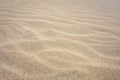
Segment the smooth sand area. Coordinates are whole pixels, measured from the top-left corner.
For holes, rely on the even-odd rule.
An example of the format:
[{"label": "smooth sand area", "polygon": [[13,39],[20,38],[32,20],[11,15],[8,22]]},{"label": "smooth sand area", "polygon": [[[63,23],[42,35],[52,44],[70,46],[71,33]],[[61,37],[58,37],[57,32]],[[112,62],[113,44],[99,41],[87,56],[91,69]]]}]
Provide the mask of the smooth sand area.
[{"label": "smooth sand area", "polygon": [[0,80],[120,80],[120,0],[0,0]]}]

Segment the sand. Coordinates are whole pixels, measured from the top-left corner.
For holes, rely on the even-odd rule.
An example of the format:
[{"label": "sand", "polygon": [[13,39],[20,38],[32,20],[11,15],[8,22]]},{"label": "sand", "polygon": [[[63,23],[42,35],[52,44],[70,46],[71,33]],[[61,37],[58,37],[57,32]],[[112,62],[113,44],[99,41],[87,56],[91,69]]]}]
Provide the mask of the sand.
[{"label": "sand", "polygon": [[120,80],[120,0],[0,0],[0,80]]}]

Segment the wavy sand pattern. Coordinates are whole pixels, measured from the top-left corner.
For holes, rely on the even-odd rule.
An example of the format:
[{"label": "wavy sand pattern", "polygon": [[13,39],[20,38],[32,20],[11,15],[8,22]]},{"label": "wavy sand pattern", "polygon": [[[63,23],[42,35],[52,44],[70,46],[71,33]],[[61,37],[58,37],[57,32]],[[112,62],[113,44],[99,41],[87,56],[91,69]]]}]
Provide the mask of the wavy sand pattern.
[{"label": "wavy sand pattern", "polygon": [[0,3],[0,80],[120,80],[120,0],[1,0]]}]

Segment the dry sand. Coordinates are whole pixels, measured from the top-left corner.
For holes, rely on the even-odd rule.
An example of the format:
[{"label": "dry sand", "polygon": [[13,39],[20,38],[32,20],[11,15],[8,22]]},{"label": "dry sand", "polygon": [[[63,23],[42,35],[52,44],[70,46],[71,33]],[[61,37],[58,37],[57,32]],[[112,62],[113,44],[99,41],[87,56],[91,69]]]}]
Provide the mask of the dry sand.
[{"label": "dry sand", "polygon": [[0,80],[120,80],[120,0],[0,0]]}]

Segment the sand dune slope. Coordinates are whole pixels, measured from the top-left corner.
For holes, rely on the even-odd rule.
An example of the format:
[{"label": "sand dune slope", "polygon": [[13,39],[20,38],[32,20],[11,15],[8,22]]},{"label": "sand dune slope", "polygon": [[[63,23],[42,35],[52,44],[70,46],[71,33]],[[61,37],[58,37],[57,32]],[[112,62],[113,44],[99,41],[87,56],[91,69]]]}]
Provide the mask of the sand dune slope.
[{"label": "sand dune slope", "polygon": [[120,0],[1,0],[0,3],[0,80],[120,80]]}]

